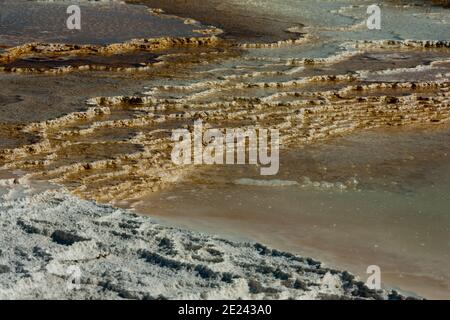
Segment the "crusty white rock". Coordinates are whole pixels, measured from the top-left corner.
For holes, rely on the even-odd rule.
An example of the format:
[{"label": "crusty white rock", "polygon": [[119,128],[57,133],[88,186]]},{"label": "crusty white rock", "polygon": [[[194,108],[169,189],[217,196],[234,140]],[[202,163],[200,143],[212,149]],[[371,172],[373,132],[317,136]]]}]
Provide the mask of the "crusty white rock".
[{"label": "crusty white rock", "polygon": [[[370,290],[348,273],[334,270],[322,266],[320,262],[271,249],[259,244],[234,242],[203,234],[181,230],[157,224],[149,217],[139,216],[127,211],[79,199],[61,190],[36,191],[25,183],[17,180],[2,180],[0,207],[0,299],[87,299],[215,299],[254,299],[258,298],[279,299],[363,298],[374,299],[388,299],[387,292]],[[391,293],[390,298],[401,297]]]}]

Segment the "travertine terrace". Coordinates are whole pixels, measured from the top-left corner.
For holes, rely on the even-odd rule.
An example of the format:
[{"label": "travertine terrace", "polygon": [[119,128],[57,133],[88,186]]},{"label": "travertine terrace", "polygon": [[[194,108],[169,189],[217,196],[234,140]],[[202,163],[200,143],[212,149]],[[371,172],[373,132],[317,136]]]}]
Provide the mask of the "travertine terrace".
[{"label": "travertine terrace", "polygon": [[[87,111],[74,113],[47,121],[27,124],[19,130],[36,138],[34,143],[0,151],[4,168],[25,170],[31,176],[66,184],[75,194],[105,202],[117,202],[137,198],[148,192],[154,191],[182,177],[194,167],[176,167],[170,160],[172,128],[189,127],[195,119],[201,119],[210,126],[224,127],[275,128],[281,130],[282,148],[288,148],[367,128],[447,122],[450,116],[448,71],[449,43],[445,42],[364,42],[355,44],[357,51],[329,59],[312,59],[271,62],[258,67],[252,66],[253,57],[230,58],[247,62],[237,73],[229,74],[230,69],[214,70],[217,62],[210,59],[228,55],[232,47],[214,52],[205,51],[200,65],[189,65],[190,79],[183,80],[179,85],[162,85],[148,88],[137,95],[123,96],[91,97],[86,102]],[[382,53],[391,53],[397,50],[411,59],[399,63],[396,68],[387,68],[383,62],[369,70],[360,69],[368,57]],[[187,41],[188,45],[201,45],[209,49],[220,41],[215,38],[207,38],[199,41]],[[159,64],[183,66],[183,62],[177,62],[174,55],[159,58]],[[424,66],[416,65],[424,56],[430,54],[439,59]],[[209,73],[221,73],[220,79],[200,80]],[[413,74],[412,80],[400,81],[395,78]],[[74,50],[56,46],[56,53]],[[172,40],[178,45],[186,44],[186,40]],[[359,67],[349,72],[340,72],[353,66]],[[161,40],[144,41],[151,46]],[[128,45],[117,45],[113,48],[128,48]],[[331,75],[323,69],[334,68]]]},{"label": "travertine terrace", "polygon": [[[202,119],[205,128],[279,129],[282,153],[368,129],[408,126],[444,126],[450,119],[450,21],[442,9],[428,12],[427,4],[412,6],[396,2],[383,2],[384,28],[371,34],[364,24],[366,1],[359,1],[354,5],[342,0],[328,2],[302,1],[305,10],[293,10],[292,2],[246,1],[253,16],[240,15],[243,4],[236,0],[229,0],[215,12],[217,25],[200,18],[212,16],[202,1],[190,6],[192,18],[167,14],[161,9],[124,3],[83,1],[87,21],[95,21],[100,8],[115,34],[99,22],[98,38],[96,28],[87,28],[86,34],[45,32],[33,34],[5,33],[0,40],[0,101],[0,210],[6,222],[1,225],[0,241],[9,244],[0,250],[0,272],[3,280],[0,297],[25,298],[42,297],[91,298],[285,298],[310,299],[331,298],[368,299],[404,298],[394,293],[370,291],[351,275],[323,266],[318,262],[256,244],[232,242],[211,236],[158,225],[150,217],[138,216],[117,207],[128,209],[148,195],[193,178],[198,167],[175,165],[171,160],[173,129],[193,129],[194,120]],[[65,292],[65,268],[77,262],[89,272],[84,279],[85,291]],[[43,12],[63,8],[64,0],[51,5],[44,1],[31,4]],[[160,5],[176,14],[180,9],[180,1],[174,0]],[[0,0],[17,12],[28,3]],[[122,26],[116,17],[134,16],[132,27]],[[289,181],[257,181],[262,186],[286,185]],[[27,25],[30,30],[39,29],[41,22],[30,19]],[[409,11],[419,21],[410,29]],[[139,0],[128,2],[151,5],[158,1]],[[279,17],[267,20],[279,5]],[[343,191],[351,182],[339,182]],[[129,270],[115,272],[125,264]],[[144,37],[147,31],[155,36]]]}]

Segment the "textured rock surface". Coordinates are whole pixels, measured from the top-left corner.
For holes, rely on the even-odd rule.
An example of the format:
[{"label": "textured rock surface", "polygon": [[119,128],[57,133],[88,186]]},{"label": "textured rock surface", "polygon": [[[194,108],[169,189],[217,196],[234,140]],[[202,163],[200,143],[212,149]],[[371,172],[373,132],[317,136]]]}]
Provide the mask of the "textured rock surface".
[{"label": "textured rock surface", "polygon": [[159,225],[147,217],[137,216],[123,210],[78,199],[61,191],[31,192],[31,188],[17,182],[2,180],[2,197],[0,201],[0,299],[37,298],[97,298],[152,299],[189,298],[193,299],[236,298],[303,299],[340,298],[351,299],[360,298],[379,299],[388,298],[387,293],[370,290],[348,273],[325,268],[320,262],[271,249],[259,244],[233,242],[215,237]]},{"label": "textured rock surface", "polygon": [[[199,1],[187,13],[185,0],[165,2],[177,14],[172,2],[181,3],[184,18],[169,18],[189,29],[187,34],[160,35],[133,40],[126,34],[113,39],[93,44],[54,44],[55,38],[12,37],[10,44],[17,47],[0,49],[0,78],[5,83],[0,100],[0,113],[9,123],[1,127],[0,164],[2,169],[20,170],[30,178],[40,178],[63,184],[72,192],[85,198],[110,203],[125,202],[173,184],[193,169],[173,165],[169,156],[171,148],[170,132],[174,128],[191,128],[192,120],[201,119],[214,127],[271,128],[281,130],[283,148],[296,147],[369,128],[423,124],[449,123],[450,115],[448,23],[445,16],[433,12],[413,28],[408,24],[416,9],[405,14],[391,8],[383,17],[383,40],[357,41],[366,38],[362,19],[366,11],[340,1],[336,11],[326,7],[320,12],[319,23],[305,28],[299,22],[315,11],[302,9],[298,16],[290,15],[298,8],[284,7],[282,17],[291,19],[266,20],[263,12],[275,13],[270,6],[249,11],[258,13],[255,17],[242,19],[233,8],[231,15],[211,14],[201,6],[217,1]],[[157,225],[148,218],[132,216],[127,212],[79,200],[65,193],[25,194],[31,190],[9,183],[0,189],[4,193],[0,206],[0,297],[5,298],[316,298],[387,298],[386,293],[373,293],[347,273],[330,270],[313,261],[252,244],[237,243]],[[234,47],[214,35],[222,33],[219,28],[202,26],[193,18],[225,28],[226,34],[237,38]],[[80,270],[80,290],[70,290],[70,276]],[[320,9],[316,2],[304,0],[303,6]],[[278,1],[245,1],[249,3],[269,5]],[[186,69],[184,60],[197,64],[196,68]],[[338,13],[343,23],[327,18]],[[406,28],[396,28],[407,17]],[[148,12],[159,16],[163,11],[155,9]],[[141,7],[145,20],[152,17]],[[75,43],[94,43],[85,38]],[[151,4],[158,1],[131,1]],[[18,113],[23,124],[15,122]],[[194,31],[184,25],[196,25]],[[405,40],[413,33],[415,40]]]}]

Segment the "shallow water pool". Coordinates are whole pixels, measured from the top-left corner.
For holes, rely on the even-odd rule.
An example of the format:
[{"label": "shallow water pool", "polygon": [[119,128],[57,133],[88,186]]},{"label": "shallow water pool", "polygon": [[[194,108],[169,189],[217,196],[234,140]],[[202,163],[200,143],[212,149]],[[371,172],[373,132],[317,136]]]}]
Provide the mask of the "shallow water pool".
[{"label": "shallow water pool", "polygon": [[[171,189],[146,197],[135,205],[136,210],[156,216],[169,223],[235,238],[255,240],[283,249],[318,258],[330,265],[351,270],[365,280],[368,265],[377,265],[381,268],[383,285],[401,289],[429,298],[450,298],[450,278],[448,271],[450,264],[450,127],[430,128],[379,129],[364,132],[282,154],[280,174],[263,183],[256,167],[236,166],[203,168],[186,182]],[[294,185],[282,181],[296,181]]]}]

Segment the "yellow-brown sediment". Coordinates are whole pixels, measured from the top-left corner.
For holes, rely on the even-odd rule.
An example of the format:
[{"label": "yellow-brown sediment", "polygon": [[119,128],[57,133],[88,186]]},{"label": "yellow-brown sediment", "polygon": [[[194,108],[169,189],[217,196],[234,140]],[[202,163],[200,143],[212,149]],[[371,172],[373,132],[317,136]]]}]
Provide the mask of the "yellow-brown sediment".
[{"label": "yellow-brown sediment", "polygon": [[20,46],[7,49],[0,55],[0,72],[31,73],[29,72],[50,73],[59,73],[75,71],[85,71],[89,70],[94,71],[148,71],[154,66],[161,63],[159,60],[153,63],[144,63],[139,67],[118,67],[98,65],[64,66],[56,68],[20,67],[7,65],[25,57],[45,57],[49,58],[68,57],[81,57],[91,55],[96,55],[109,56],[121,54],[127,54],[135,52],[157,52],[167,49],[180,47],[184,48],[193,47],[212,47],[224,45],[224,41],[214,35],[210,36],[194,37],[170,37],[143,39],[136,39],[121,43],[112,44],[104,46],[96,45],[81,45],[50,43],[30,43]]},{"label": "yellow-brown sediment", "polygon": [[[133,96],[99,97],[88,99],[89,109],[56,119],[24,126],[20,131],[40,137],[39,142],[15,148],[0,151],[0,160],[4,168],[25,170],[31,177],[48,179],[65,185],[75,194],[102,202],[117,202],[139,198],[146,193],[161,189],[182,178],[193,170],[194,166],[176,166],[169,157],[172,149],[171,133],[173,128],[190,128],[194,119],[202,119],[206,127],[226,128],[230,127],[279,129],[283,149],[299,146],[362,129],[380,127],[445,122],[450,119],[450,82],[443,81],[366,82],[358,76],[358,71],[343,74],[307,76],[278,81],[277,77],[289,77],[292,70],[249,71],[243,74],[223,76],[220,80],[205,81],[202,75],[204,70],[197,73],[193,71],[189,80],[200,79],[196,82],[175,86],[168,85],[155,87],[145,94]],[[287,61],[285,65],[294,68],[316,64],[330,65],[351,58],[350,54],[334,60],[317,60]],[[448,46],[434,42],[433,47],[448,51]],[[73,156],[73,150],[83,150],[87,156]],[[268,90],[268,94],[258,97],[257,90]],[[271,77],[272,81],[257,80],[261,77]],[[128,112],[125,116],[117,117],[124,109]],[[410,46],[405,44],[391,43],[390,45]],[[124,132],[132,137],[121,138]]]}]

